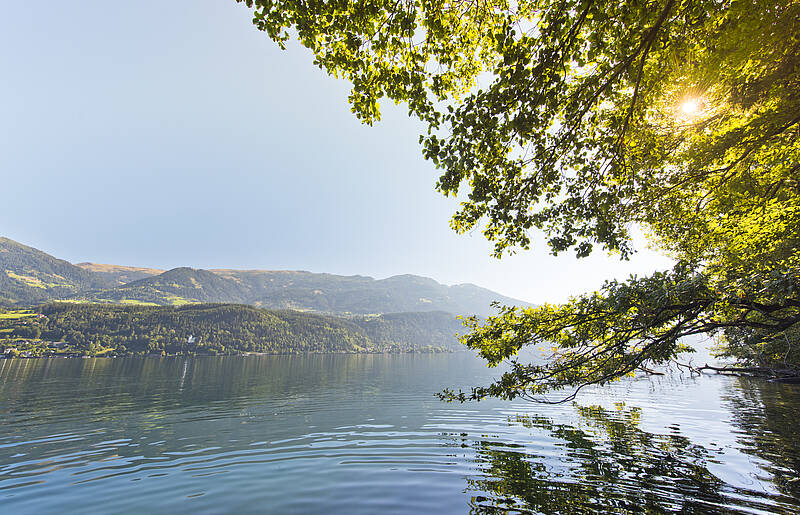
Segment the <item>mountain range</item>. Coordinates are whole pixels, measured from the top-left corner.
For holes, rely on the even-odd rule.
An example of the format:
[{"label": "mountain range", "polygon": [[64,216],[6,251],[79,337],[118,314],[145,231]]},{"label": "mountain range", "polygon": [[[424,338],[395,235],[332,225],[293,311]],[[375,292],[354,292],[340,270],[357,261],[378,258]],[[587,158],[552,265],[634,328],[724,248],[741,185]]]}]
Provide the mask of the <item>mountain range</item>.
[{"label": "mountain range", "polygon": [[529,304],[471,284],[448,286],[429,278],[412,275],[400,275],[378,280],[360,275],[348,276],[300,271],[237,270],[227,269],[204,270],[185,267],[168,270],[89,263],[73,264],[7,238],[0,237],[0,306],[31,306],[54,300],[64,300],[100,303],[143,304],[174,306],[197,303],[236,303],[271,309],[289,309],[331,314],[370,314],[441,311],[459,315],[485,316],[493,312],[491,303],[529,306]]}]

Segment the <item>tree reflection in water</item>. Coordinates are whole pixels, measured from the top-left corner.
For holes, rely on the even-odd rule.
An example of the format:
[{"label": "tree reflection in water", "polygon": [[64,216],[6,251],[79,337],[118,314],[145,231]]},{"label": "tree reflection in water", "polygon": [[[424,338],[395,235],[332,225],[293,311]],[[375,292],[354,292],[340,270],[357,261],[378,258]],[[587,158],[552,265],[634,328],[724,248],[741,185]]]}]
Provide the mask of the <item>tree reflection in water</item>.
[{"label": "tree reflection in water", "polygon": [[555,423],[549,418],[538,416],[517,416],[509,420],[544,434],[549,439],[554,439],[554,454],[488,440],[473,441],[482,475],[467,479],[468,491],[474,491],[470,504],[472,513],[728,513],[740,511],[764,510],[775,513],[792,513],[800,504],[791,507],[783,496],[771,496],[762,491],[752,492],[727,484],[708,470],[707,464],[714,461],[714,453],[678,434],[653,434],[639,428],[639,409],[618,405],[617,410],[575,405],[583,427]]},{"label": "tree reflection in water", "polygon": [[748,378],[737,378],[736,382],[731,384],[723,396],[724,400],[730,404],[734,425],[740,428],[736,438],[743,448],[743,452],[764,460],[760,465],[780,492],[795,499],[800,505],[800,421],[798,421],[798,408],[800,404],[800,384],[783,384]]}]

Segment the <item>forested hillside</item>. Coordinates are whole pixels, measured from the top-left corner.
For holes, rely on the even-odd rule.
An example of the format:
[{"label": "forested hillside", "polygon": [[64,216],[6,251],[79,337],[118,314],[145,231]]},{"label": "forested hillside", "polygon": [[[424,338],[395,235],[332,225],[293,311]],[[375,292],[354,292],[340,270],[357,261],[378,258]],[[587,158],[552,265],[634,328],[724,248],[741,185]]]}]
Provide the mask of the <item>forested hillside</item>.
[{"label": "forested hillside", "polygon": [[224,354],[246,352],[285,354],[301,353],[438,351],[459,348],[455,334],[460,324],[453,316],[445,313],[404,313],[363,317],[343,318],[285,310],[266,310],[242,305],[220,304],[201,304],[176,307],[164,307],[55,303],[42,306],[35,311],[16,318],[11,317],[0,319],[0,344],[31,355],[64,354],[104,355],[167,354]]},{"label": "forested hillside", "polygon": [[463,324],[450,313],[442,312],[412,312],[408,313],[392,313],[375,316],[364,316],[354,317],[353,321],[363,329],[373,344],[381,348],[400,346],[404,348],[410,344],[417,346],[431,345],[437,347],[456,349],[461,347],[455,335],[464,330]]}]

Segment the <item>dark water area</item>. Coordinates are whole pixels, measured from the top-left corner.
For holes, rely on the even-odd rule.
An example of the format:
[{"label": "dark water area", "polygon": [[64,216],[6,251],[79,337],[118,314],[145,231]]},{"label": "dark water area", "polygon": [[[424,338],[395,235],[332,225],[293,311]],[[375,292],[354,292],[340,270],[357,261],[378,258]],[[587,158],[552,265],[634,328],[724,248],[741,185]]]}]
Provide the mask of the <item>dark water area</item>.
[{"label": "dark water area", "polygon": [[497,374],[469,355],[346,355],[91,359],[0,360],[0,512],[7,513],[486,513],[664,513],[800,513],[800,386],[730,377],[671,375],[630,379],[580,395],[576,403],[553,405],[495,401],[446,405],[432,395],[443,388],[482,384]]}]

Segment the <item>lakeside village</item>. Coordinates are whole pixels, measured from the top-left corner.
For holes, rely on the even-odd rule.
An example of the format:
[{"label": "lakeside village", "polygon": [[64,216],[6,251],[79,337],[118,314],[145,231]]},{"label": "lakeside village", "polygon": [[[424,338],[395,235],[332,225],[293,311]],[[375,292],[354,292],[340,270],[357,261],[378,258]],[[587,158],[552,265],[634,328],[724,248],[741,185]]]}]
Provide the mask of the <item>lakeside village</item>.
[{"label": "lakeside village", "polygon": [[40,321],[46,320],[46,316],[42,314],[23,311],[16,311],[7,313],[0,313],[0,359],[9,358],[30,358],[46,356],[80,357],[80,354],[68,352],[69,345],[65,342],[56,342],[44,341],[38,338],[40,331],[38,327]]}]

